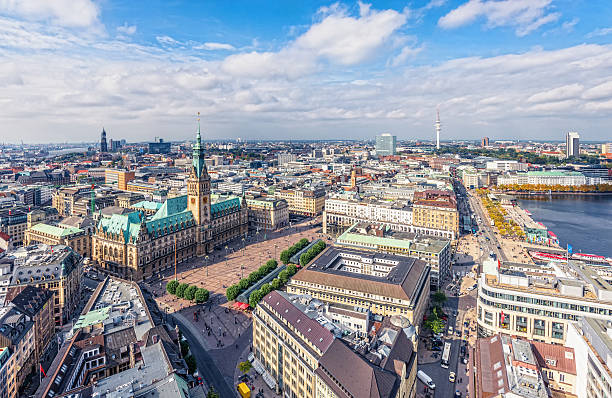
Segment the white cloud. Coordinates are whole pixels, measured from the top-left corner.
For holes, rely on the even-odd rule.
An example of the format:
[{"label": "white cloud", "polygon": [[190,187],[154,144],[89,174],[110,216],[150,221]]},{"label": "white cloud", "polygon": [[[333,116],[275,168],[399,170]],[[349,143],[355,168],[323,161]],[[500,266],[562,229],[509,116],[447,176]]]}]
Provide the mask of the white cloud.
[{"label": "white cloud", "polygon": [[200,45],[197,45],[193,46],[193,49],[200,50],[212,50],[210,51],[219,50],[235,50],[235,47],[233,45],[225,43],[207,42]]},{"label": "white cloud", "polygon": [[487,27],[491,28],[508,26],[515,27],[517,36],[524,36],[544,25],[555,21],[559,19],[560,13],[549,13],[549,11],[552,0],[469,0],[469,1],[454,9],[439,19],[438,24],[441,28],[450,29],[457,28],[471,23],[475,21],[479,18],[485,18]]},{"label": "white cloud", "polygon": [[405,64],[408,59],[413,57],[420,53],[424,48],[424,46],[415,47],[411,46],[405,46],[396,56],[391,58],[389,65],[395,67]]},{"label": "white cloud", "polygon": [[68,27],[75,27],[82,28],[97,25],[100,11],[97,5],[92,0],[0,0],[0,12],[6,14],[35,21],[49,21],[57,25]]},{"label": "white cloud", "polygon": [[126,23],[124,23],[124,25],[116,27],[117,31],[117,32],[128,35],[132,35],[136,33],[137,27],[134,25],[129,25]]},{"label": "white cloud", "polygon": [[595,86],[585,91],[582,96],[584,99],[591,100],[598,100],[612,98],[612,80],[609,80],[601,84]]},{"label": "white cloud", "polygon": [[168,46],[177,46],[182,44],[182,43],[176,40],[171,37],[166,35],[161,35],[163,36],[156,36],[156,39],[160,44]]},{"label": "white cloud", "polygon": [[612,27],[609,27],[605,28],[600,28],[595,30],[591,32],[586,35],[586,38],[590,38],[604,36],[612,34]]},{"label": "white cloud", "polygon": [[531,96],[527,100],[527,102],[532,103],[552,102],[576,98],[580,96],[584,88],[582,84],[574,83],[576,84],[567,85],[542,92],[537,93]]},{"label": "white cloud", "polygon": [[232,55],[223,62],[224,70],[238,75],[258,77],[271,76],[285,76],[291,80],[314,72],[319,69],[322,60],[332,64],[350,66],[360,64],[374,58],[378,51],[382,51],[396,33],[406,22],[407,16],[394,10],[373,11],[369,4],[359,3],[359,16],[350,16],[344,6],[337,3],[327,7],[322,7],[317,14],[323,18],[314,24],[304,33],[277,52],[254,52]]}]

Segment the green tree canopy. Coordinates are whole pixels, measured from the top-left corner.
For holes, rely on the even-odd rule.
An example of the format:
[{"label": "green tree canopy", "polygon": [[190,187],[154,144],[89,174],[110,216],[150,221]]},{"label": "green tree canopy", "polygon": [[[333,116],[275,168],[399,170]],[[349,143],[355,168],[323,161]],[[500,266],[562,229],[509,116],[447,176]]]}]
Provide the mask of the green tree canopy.
[{"label": "green tree canopy", "polygon": [[189,286],[187,283],[180,283],[176,289],[176,296],[180,298],[183,298],[186,290]]},{"label": "green tree canopy", "polygon": [[166,288],[167,292],[174,295],[175,293],[176,295],[176,290],[179,284],[180,283],[176,280],[172,280],[167,283]]},{"label": "green tree canopy", "polygon": [[196,292],[195,293],[195,300],[197,304],[205,303],[209,298],[209,291],[206,289],[202,288],[198,288]]}]

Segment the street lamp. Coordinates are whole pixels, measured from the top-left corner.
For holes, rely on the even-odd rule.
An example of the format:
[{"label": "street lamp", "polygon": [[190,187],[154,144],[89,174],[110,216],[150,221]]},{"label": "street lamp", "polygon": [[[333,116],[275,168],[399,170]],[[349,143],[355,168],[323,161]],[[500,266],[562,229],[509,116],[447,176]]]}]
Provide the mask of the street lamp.
[{"label": "street lamp", "polygon": [[208,278],[208,264],[209,256],[207,256],[209,255],[205,256],[206,264],[206,275]]},{"label": "street lamp", "polygon": [[274,244],[274,259],[276,259],[276,252],[278,245],[276,244]]},{"label": "street lamp", "polygon": [[226,252],[225,263],[226,261],[226,268],[228,264],[227,262],[228,252],[228,247],[226,244],[225,248]]}]

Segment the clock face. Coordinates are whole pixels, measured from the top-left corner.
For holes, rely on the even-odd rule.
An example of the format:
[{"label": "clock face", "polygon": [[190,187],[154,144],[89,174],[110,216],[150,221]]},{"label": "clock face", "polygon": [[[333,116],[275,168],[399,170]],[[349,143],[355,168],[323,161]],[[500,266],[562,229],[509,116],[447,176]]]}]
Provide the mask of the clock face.
[{"label": "clock face", "polygon": [[191,203],[194,204],[195,204],[196,201],[195,198],[191,198]]},{"label": "clock face", "polygon": [[207,202],[207,197],[204,197],[203,199],[203,203],[206,204]]}]

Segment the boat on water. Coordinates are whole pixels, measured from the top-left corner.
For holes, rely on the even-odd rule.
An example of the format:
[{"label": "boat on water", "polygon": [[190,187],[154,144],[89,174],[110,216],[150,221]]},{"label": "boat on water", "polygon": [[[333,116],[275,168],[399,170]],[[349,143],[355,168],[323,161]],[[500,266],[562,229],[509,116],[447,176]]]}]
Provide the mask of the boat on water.
[{"label": "boat on water", "polygon": [[588,263],[597,264],[612,265],[612,258],[607,258],[603,256],[591,254],[583,253],[573,253],[571,257],[573,259],[586,262]]},{"label": "boat on water", "polygon": [[526,209],[524,209],[524,211],[528,216],[532,216],[532,213]]},{"label": "boat on water", "polygon": [[547,262],[552,261],[563,262],[567,262],[567,260],[565,256],[561,255],[543,252],[533,252],[533,251],[529,253],[532,257],[533,258],[537,260]]}]

